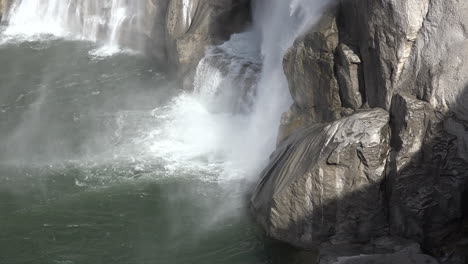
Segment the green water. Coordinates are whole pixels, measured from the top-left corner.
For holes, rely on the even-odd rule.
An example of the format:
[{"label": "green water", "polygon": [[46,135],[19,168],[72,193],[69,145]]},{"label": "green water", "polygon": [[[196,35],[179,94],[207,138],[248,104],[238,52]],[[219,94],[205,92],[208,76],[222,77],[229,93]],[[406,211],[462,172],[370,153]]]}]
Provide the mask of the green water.
[{"label": "green water", "polygon": [[[241,205],[231,208],[227,215],[219,216],[220,206],[228,199],[235,198],[217,185],[195,180],[179,179],[132,181],[103,188],[92,189],[76,186],[74,178],[83,172],[76,168],[55,171],[48,169],[33,169],[11,168],[8,172],[2,171],[0,194],[2,215],[0,219],[2,236],[0,242],[2,254],[0,258],[0,263],[269,263],[273,261],[268,244],[250,221]],[[9,175],[9,179],[5,179],[4,175]]]},{"label": "green water", "polygon": [[209,263],[298,263],[309,258],[285,246],[268,240],[252,221],[247,210],[247,192],[252,185],[241,180],[217,181],[217,170],[207,163],[205,169],[203,156],[196,160],[198,166],[183,166],[147,150],[150,143],[145,135],[162,125],[152,110],[170,103],[180,92],[172,81],[163,75],[164,65],[156,65],[150,60],[137,54],[122,54],[101,58],[89,52],[97,47],[87,42],[42,39],[35,41],[14,41],[0,44],[0,264],[36,263],[52,264]]}]

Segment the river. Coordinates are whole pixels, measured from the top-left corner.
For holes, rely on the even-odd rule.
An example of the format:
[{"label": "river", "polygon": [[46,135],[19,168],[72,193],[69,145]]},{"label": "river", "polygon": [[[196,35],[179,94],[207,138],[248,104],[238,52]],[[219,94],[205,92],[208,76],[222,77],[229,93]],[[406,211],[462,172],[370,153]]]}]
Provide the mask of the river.
[{"label": "river", "polygon": [[[293,250],[267,239],[249,217],[247,195],[251,184],[240,177],[226,177],[222,158],[208,151],[197,149],[198,139],[186,139],[198,132],[174,133],[183,130],[177,116],[187,114],[205,114],[191,97],[180,89],[163,73],[164,65],[155,65],[151,59],[133,52],[123,51],[113,55],[101,54],[95,43],[78,40],[69,40],[48,35],[28,39],[2,35],[0,49],[0,202],[0,263],[8,264],[27,263],[95,264],[102,263],[292,263],[287,260],[295,254]],[[199,136],[202,141],[210,135]]]}]

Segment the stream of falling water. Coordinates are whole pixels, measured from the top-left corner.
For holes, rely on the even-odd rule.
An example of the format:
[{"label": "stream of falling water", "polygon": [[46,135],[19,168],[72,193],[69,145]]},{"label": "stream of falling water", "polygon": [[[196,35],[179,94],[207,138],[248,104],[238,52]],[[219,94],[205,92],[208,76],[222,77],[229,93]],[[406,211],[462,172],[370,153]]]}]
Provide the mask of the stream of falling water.
[{"label": "stream of falling water", "polygon": [[79,1],[73,0],[22,0],[14,2],[5,20],[8,21],[8,26],[3,33],[4,37],[27,39],[35,37],[39,39],[47,35],[62,38],[85,40],[102,43],[101,51],[110,55],[120,51],[124,43],[128,43],[133,42],[135,48],[142,45],[134,42],[139,42],[131,32],[140,32],[139,23],[135,23],[135,20],[144,15],[144,6],[141,1],[109,0],[96,1],[94,0],[83,0]]},{"label": "stream of falling water", "polygon": [[[8,26],[0,30],[0,62],[0,80],[0,233],[0,263],[60,263],[64,264],[127,263],[225,263],[229,264],[292,263],[297,252],[266,239],[248,217],[246,194],[273,150],[280,116],[291,103],[281,65],[282,55],[295,39],[304,25],[316,19],[292,8],[288,0],[256,1],[255,13],[264,12],[275,16],[257,14],[253,28],[249,31],[232,36],[230,41],[216,47],[210,47],[197,67],[194,93],[181,92],[162,70],[168,65],[157,65],[143,54],[121,53],[127,33],[138,29],[139,23],[133,23],[141,13],[141,1],[107,0],[21,0],[7,14]],[[192,5],[184,0],[184,19],[191,21]]]}]

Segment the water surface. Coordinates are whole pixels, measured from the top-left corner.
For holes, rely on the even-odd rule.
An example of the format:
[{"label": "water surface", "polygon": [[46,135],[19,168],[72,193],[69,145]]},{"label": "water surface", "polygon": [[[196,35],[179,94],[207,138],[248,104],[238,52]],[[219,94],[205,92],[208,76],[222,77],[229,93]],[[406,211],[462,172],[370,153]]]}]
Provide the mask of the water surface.
[{"label": "water surface", "polygon": [[[183,102],[186,97],[164,73],[164,65],[155,65],[153,61],[141,55],[126,52],[108,56],[99,56],[99,48],[90,42],[74,41],[42,36],[35,39],[3,39],[0,48],[0,264],[31,263],[65,264],[130,263],[293,263],[297,255],[293,250],[267,239],[249,217],[246,197],[251,184],[240,177],[226,177],[225,162],[219,152],[203,149],[203,136],[199,141],[190,134],[188,140],[177,118],[200,110],[198,106],[181,111],[174,104]],[[210,126],[198,134],[209,134]]]}]

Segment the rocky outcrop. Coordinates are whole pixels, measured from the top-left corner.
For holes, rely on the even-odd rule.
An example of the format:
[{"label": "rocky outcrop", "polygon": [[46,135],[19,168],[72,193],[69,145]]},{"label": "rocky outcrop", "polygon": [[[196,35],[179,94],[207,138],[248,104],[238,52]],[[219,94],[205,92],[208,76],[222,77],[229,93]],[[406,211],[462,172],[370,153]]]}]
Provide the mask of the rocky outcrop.
[{"label": "rocky outcrop", "polygon": [[171,0],[168,9],[166,25],[167,25],[167,44],[170,62],[176,67],[179,76],[185,76],[184,87],[191,87],[193,82],[193,77],[194,71],[198,63],[205,53],[205,49],[211,45],[216,45],[228,39],[231,34],[235,32],[240,32],[250,20],[250,0],[211,0],[207,1],[193,0]]},{"label": "rocky outcrop", "polygon": [[388,113],[380,108],[374,110],[360,111],[351,116],[326,125],[316,124],[300,129],[281,144],[273,155],[271,164],[266,169],[252,199],[252,205],[257,219],[272,237],[299,246],[308,248],[329,242],[338,243],[349,243],[366,241],[373,237],[384,234],[387,226],[384,211],[383,195],[380,186],[385,176],[386,157],[389,151],[389,142]]},{"label": "rocky outcrop", "polygon": [[[468,74],[468,18],[466,14],[468,7],[463,1],[441,1],[417,0],[403,1],[381,0],[343,1],[339,4],[335,17],[328,12],[319,24],[304,37],[297,40],[285,57],[284,66],[294,103],[289,112],[283,115],[278,148],[252,198],[252,206],[255,216],[271,236],[298,246],[326,248],[329,244],[342,248],[351,243],[370,243],[379,232],[412,240],[420,244],[424,252],[435,255],[441,263],[466,263],[468,243]],[[323,139],[311,144],[310,137],[321,138],[319,134],[335,124],[354,118],[369,108],[381,108],[390,112],[389,139],[380,147],[389,149],[383,156],[373,155],[374,168],[383,168],[376,180],[364,186],[355,185],[338,193],[336,186],[348,182],[359,183],[360,175],[368,175],[354,168],[358,162],[359,148],[365,149],[365,142],[355,141],[355,148],[339,152],[339,159],[323,149],[328,143]],[[367,223],[368,219],[346,212],[343,218],[340,204],[352,204],[356,209],[351,212],[366,212],[372,208],[362,197],[375,201],[384,216],[375,217],[371,224],[382,228],[371,229],[367,224],[350,224],[354,221]],[[337,263],[379,263],[400,254],[396,251],[387,255],[346,258]],[[368,128],[380,127],[380,119],[369,118],[366,123]],[[359,129],[352,128],[342,141],[354,140]],[[317,170],[330,171],[329,166],[337,166],[332,173],[325,173],[321,181]],[[369,137],[382,138],[382,133],[368,129]],[[332,32],[339,38],[323,38]],[[328,203],[320,203],[324,193]],[[361,161],[361,168],[370,165]],[[337,175],[341,175],[341,181],[335,181]],[[349,224],[350,229],[342,228]]]},{"label": "rocky outcrop", "polygon": [[310,117],[311,121],[316,122],[323,122],[335,120],[340,117],[341,105],[338,84],[334,70],[334,52],[338,45],[338,30],[336,22],[336,16],[332,13],[327,13],[312,30],[297,40],[285,55],[283,64],[285,73],[288,80],[291,95],[294,101],[294,106],[297,111],[298,115],[304,114]]},{"label": "rocky outcrop", "polygon": [[[446,244],[453,240],[463,241],[463,219],[467,217],[467,204],[466,195],[468,183],[468,165],[465,154],[459,149],[464,147],[458,144],[459,138],[452,130],[452,125],[458,126],[458,122],[453,120],[453,116],[446,116],[434,110],[429,103],[418,100],[408,96],[394,95],[392,105],[392,112],[393,128],[391,163],[388,169],[388,185],[387,183],[390,232],[396,234],[413,239],[421,243],[426,248],[443,257],[448,253],[441,253]],[[464,129],[462,134],[466,135],[466,130]]]}]

